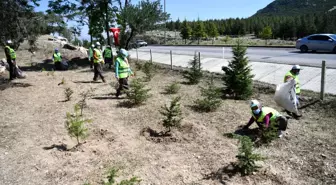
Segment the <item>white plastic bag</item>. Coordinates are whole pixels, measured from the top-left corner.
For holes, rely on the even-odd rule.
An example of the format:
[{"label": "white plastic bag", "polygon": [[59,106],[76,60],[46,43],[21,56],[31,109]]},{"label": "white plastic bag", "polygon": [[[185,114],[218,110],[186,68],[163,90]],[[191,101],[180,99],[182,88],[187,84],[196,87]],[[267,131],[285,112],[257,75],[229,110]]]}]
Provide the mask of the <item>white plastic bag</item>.
[{"label": "white plastic bag", "polygon": [[274,97],[274,101],[280,106],[287,110],[296,114],[299,114],[297,104],[298,106],[298,102],[296,97],[295,86],[296,83],[294,79],[293,79],[288,82],[277,85],[276,90]]}]

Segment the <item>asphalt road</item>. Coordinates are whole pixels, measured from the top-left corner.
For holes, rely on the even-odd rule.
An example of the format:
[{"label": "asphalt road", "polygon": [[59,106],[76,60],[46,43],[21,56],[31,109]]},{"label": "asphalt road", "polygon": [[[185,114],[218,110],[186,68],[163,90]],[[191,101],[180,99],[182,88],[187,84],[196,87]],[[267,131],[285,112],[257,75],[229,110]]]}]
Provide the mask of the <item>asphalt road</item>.
[{"label": "asphalt road", "polygon": [[[313,53],[300,53],[300,51],[294,48],[251,48],[253,47],[247,49],[247,55],[250,61],[255,62],[279,63],[284,64],[297,64],[305,66],[321,67],[322,60],[325,60],[328,68],[336,68],[336,54],[330,53],[319,53],[321,52]],[[142,47],[137,50],[142,51],[149,52],[150,49],[154,53],[169,53],[172,49],[173,54],[194,55],[195,51],[200,52],[202,57],[223,58],[223,47],[213,47],[191,46],[149,46],[145,47]],[[229,47],[224,47],[224,59],[232,59],[232,49]]]}]

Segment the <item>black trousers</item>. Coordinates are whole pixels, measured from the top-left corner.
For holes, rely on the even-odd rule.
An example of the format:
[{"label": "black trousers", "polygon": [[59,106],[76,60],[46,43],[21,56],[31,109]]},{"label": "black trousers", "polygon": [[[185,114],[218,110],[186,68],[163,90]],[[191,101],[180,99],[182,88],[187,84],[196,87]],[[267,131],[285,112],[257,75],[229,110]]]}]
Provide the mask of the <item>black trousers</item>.
[{"label": "black trousers", "polygon": [[100,63],[94,63],[94,76],[93,80],[96,81],[98,77],[98,76],[104,81],[105,81],[104,76],[102,74],[102,64]]},{"label": "black trousers", "polygon": [[14,80],[12,79],[16,78],[16,72],[15,71],[16,67],[14,65],[12,60],[8,60],[7,58],[7,62],[9,66],[9,76],[10,80]]},{"label": "black trousers", "polygon": [[92,70],[93,66],[93,59],[89,59],[90,67]]},{"label": "black trousers", "polygon": [[111,58],[105,58],[104,60],[106,64],[109,64],[109,68],[111,69],[113,64],[113,59]]},{"label": "black trousers", "polygon": [[128,77],[126,78],[119,78],[119,86],[117,90],[116,97],[120,96],[123,89],[129,89],[128,82]]}]

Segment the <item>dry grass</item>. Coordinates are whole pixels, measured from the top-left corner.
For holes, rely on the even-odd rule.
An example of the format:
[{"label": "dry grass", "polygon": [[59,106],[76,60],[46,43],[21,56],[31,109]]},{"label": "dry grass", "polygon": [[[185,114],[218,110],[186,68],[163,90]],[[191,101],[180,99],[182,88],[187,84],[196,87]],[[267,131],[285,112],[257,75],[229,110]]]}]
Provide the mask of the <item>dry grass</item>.
[{"label": "dry grass", "polygon": [[[336,139],[334,115],[326,116],[323,106],[315,105],[316,109],[308,108],[304,110],[304,117],[300,120],[290,120],[288,131],[284,138],[275,141],[268,147],[264,146],[257,148],[257,152],[269,158],[263,163],[263,169],[254,175],[247,177],[234,176],[230,178],[222,169],[236,160],[237,148],[237,140],[224,137],[224,133],[234,132],[238,126],[245,124],[250,117],[248,105],[246,101],[225,100],[217,112],[209,113],[198,113],[192,110],[193,101],[201,95],[197,86],[182,85],[178,95],[182,97],[181,103],[183,114],[182,129],[173,131],[173,136],[166,138],[154,138],[142,136],[141,131],[147,127],[159,131],[165,129],[159,124],[162,117],[158,111],[162,105],[169,102],[174,95],[166,95],[163,88],[175,81],[183,82],[182,76],[177,71],[160,70],[158,74],[148,83],[152,96],[145,105],[135,108],[124,108],[117,105],[124,100],[115,100],[111,94],[116,91],[107,83],[88,83],[92,80],[93,74],[88,68],[64,72],[55,72],[55,76],[47,76],[46,72],[32,71],[28,72],[28,79],[16,80],[8,89],[6,83],[2,85],[3,89],[0,93],[0,115],[1,119],[0,128],[0,184],[5,185],[26,184],[43,185],[48,184],[77,185],[84,184],[86,179],[93,184],[100,184],[103,175],[111,166],[122,167],[120,180],[136,175],[143,180],[140,184],[187,185],[204,184],[208,185],[227,184],[241,185],[254,184],[276,184],[280,185],[289,184],[297,185],[310,184],[335,184]],[[64,126],[66,111],[73,111],[73,106],[80,98],[79,94],[91,87],[97,88],[92,98],[87,101],[88,107],[84,112],[84,117],[93,119],[93,123],[89,125],[90,135],[84,144],[72,151],[64,151],[65,148],[71,148],[77,142],[69,137]],[[266,94],[264,89],[254,96],[259,98],[264,105],[278,108],[272,99],[273,93]],[[63,93],[65,87],[69,87],[74,90],[73,99],[67,102],[63,102],[64,98]],[[114,81],[112,72],[106,72],[108,82]],[[66,84],[59,86],[62,78],[66,79]],[[141,72],[137,72],[138,78],[145,75]],[[16,83],[29,84],[20,86],[12,85]],[[221,81],[216,80],[217,85],[221,85]],[[52,149],[46,150],[50,145]]]}]

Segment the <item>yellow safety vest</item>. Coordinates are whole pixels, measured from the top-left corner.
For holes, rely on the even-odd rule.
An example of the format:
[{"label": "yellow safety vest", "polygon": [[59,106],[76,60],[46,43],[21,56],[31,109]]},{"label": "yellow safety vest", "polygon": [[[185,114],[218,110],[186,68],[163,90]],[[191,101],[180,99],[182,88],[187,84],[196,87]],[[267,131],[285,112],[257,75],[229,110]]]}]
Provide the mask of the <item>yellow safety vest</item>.
[{"label": "yellow safety vest", "polygon": [[130,68],[129,64],[122,59],[123,58],[118,57],[116,60],[116,62],[120,63],[119,64],[118,69],[118,74],[119,78],[127,78],[129,75]]},{"label": "yellow safety vest", "polygon": [[54,56],[54,62],[61,62],[62,61],[61,57],[61,53],[54,53],[53,58]]},{"label": "yellow safety vest", "polygon": [[265,116],[271,113],[270,122],[271,123],[275,123],[276,119],[280,114],[279,112],[272,108],[268,107],[262,107],[261,115],[257,118],[254,114],[252,110],[252,115],[256,122],[259,123],[263,123]]},{"label": "yellow safety vest", "polygon": [[99,59],[94,58],[94,63],[97,63],[104,62],[101,51],[98,49],[94,49],[94,51],[96,55],[98,58]]},{"label": "yellow safety vest", "polygon": [[10,56],[12,60],[16,59],[16,55],[15,50],[8,46],[5,47],[8,48],[10,53]]},{"label": "yellow safety vest", "polygon": [[289,77],[290,77],[294,79],[296,83],[295,87],[296,89],[296,94],[300,94],[301,89],[300,88],[300,81],[297,75],[293,75],[290,70],[289,72],[287,72],[284,78],[284,82],[286,82],[286,78]]},{"label": "yellow safety vest", "polygon": [[110,48],[106,48],[104,54],[104,58],[112,58],[112,50]]}]

